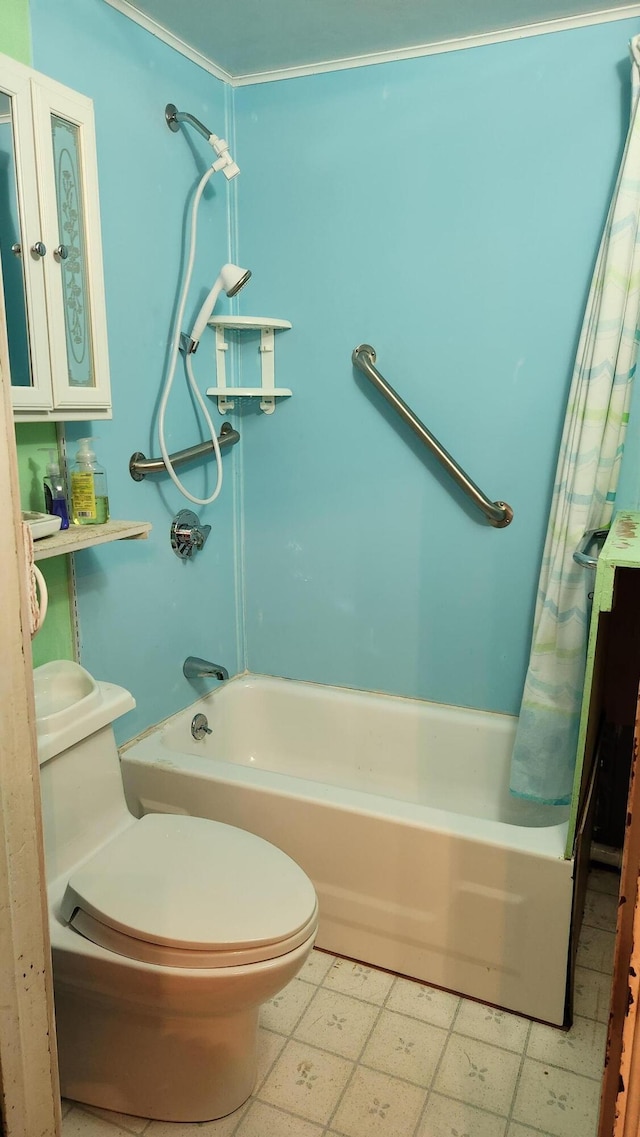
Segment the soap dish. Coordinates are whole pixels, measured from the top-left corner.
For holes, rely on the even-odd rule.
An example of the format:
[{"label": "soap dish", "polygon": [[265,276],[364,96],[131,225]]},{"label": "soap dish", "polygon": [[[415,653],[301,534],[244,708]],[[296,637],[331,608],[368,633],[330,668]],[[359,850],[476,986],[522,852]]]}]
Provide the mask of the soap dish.
[{"label": "soap dish", "polygon": [[60,516],[37,512],[29,511],[22,511],[22,520],[29,525],[34,540],[46,537],[60,530],[62,520]]}]

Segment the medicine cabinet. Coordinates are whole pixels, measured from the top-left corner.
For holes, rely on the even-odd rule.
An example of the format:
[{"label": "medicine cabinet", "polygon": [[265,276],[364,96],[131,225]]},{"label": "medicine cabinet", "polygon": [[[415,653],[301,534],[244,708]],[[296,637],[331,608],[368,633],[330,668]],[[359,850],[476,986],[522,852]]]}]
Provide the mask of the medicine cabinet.
[{"label": "medicine cabinet", "polygon": [[98,419],[111,417],[93,107],[91,100],[0,54],[0,258],[4,288],[14,416],[18,421]]}]

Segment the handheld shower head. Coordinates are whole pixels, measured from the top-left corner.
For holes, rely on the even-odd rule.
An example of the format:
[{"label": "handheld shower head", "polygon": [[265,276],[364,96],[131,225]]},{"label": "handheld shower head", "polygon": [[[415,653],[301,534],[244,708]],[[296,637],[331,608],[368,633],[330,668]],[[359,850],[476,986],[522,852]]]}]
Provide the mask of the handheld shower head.
[{"label": "handheld shower head", "polygon": [[230,263],[226,263],[222,268],[218,278],[222,283],[222,287],[229,298],[236,296],[242,289],[251,277],[251,271]]},{"label": "handheld shower head", "polygon": [[238,294],[251,277],[251,271],[227,262],[222,268],[211,290],[205,300],[194,323],[188,342],[188,354],[196,351],[201,336],[212,313],[221,291],[225,291],[230,298]]}]

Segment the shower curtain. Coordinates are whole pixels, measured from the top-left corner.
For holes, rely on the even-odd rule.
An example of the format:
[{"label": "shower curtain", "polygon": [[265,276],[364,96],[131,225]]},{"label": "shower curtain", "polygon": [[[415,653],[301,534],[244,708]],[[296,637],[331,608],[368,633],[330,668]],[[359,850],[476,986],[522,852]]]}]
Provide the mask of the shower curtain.
[{"label": "shower curtain", "polygon": [[640,307],[640,36],[631,42],[632,82],[631,118],[625,149],[596,264],[577,353],[560,450],[538,589],[531,651],[512,760],[511,792],[522,797],[552,804],[568,803],[571,798],[585,667],[589,614],[588,592],[593,588],[593,572],[574,563],[573,554],[586,529],[606,528],[611,521],[628,416],[631,386],[636,364]]}]

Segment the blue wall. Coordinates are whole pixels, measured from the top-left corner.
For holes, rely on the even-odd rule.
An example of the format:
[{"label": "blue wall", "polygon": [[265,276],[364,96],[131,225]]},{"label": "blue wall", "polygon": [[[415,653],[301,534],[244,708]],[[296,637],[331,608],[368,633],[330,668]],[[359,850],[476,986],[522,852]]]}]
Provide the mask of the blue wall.
[{"label": "blue wall", "polygon": [[[518,711],[528,649],[536,584],[566,396],[590,276],[626,129],[629,79],[626,44],[638,27],[637,19],[398,63],[237,89],[234,106],[244,172],[239,187],[240,257],[255,269],[253,288],[242,296],[242,310],[289,318],[294,326],[277,341],[277,382],[295,391],[268,422],[248,413],[244,426],[244,506],[248,660],[250,669],[512,712]],[[512,527],[499,532],[486,525],[351,364],[351,349],[362,341],[375,345],[380,370],[491,498],[504,498],[516,510]]]},{"label": "blue wall", "polygon": [[[154,527],[149,541],[119,543],[76,555],[82,663],[98,677],[123,684],[135,694],[139,708],[121,724],[121,737],[128,737],[192,701],[199,691],[182,677],[181,664],[187,654],[201,654],[225,663],[232,673],[240,666],[234,542],[235,455],[225,456],[226,485],[221,499],[199,513],[213,528],[205,553],[191,563],[178,561],[168,542],[172,516],[187,504],[166,479],[135,484],[127,473],[131,452],[158,453],[155,416],[181,270],[185,204],[211,153],[199,136],[170,133],[164,121],[164,107],[169,100],[190,111],[223,135],[229,94],[223,85],[99,0],[66,0],[63,6],[32,0],[33,66],[94,99],[96,123],[114,421],[94,424],[98,457],[107,469],[112,517],[150,520]],[[227,182],[219,175],[202,205],[199,248],[190,307],[193,314],[229,254]],[[180,366],[170,406],[168,445],[175,450],[196,441],[198,434]],[[213,381],[212,338],[202,344],[194,367],[204,387]],[[188,486],[199,497],[213,484],[197,469],[184,475]],[[67,429],[69,439],[89,433],[85,423]]]},{"label": "blue wall", "polygon": [[[149,518],[155,526],[150,541],[93,550],[77,557],[82,660],[95,674],[128,685],[140,704],[120,732],[128,737],[194,698],[180,671],[185,654],[196,653],[242,668],[513,712],[518,708],[528,648],[538,569],[569,379],[592,267],[626,129],[628,80],[627,44],[639,21],[627,21],[410,61],[238,89],[233,93],[99,0],[31,1],[34,66],[91,96],[95,101],[114,408],[114,422],[96,425],[99,457],[108,468],[112,516]],[[203,141],[169,133],[162,118],[167,100],[193,112],[219,133],[233,134],[242,175],[230,190],[219,180],[204,206],[192,311],[228,255],[253,268],[255,278],[239,299],[242,312],[288,318],[295,325],[276,339],[276,382],[295,391],[269,418],[250,405],[227,416],[243,431],[242,447],[224,459],[228,483],[220,501],[200,514],[214,527],[205,552],[191,564],[181,564],[168,547],[170,517],[186,504],[166,481],[133,484],[126,469],[131,451],[157,452],[154,419],[177,288],[185,202],[205,160]],[[350,364],[351,350],[365,340],[377,347],[379,368],[488,494],[512,503],[516,521],[503,532],[489,528]],[[194,418],[180,372],[171,418],[171,448],[194,441]],[[199,351],[195,367],[204,388],[213,379],[212,342]],[[242,381],[254,382],[254,364],[242,355]],[[195,493],[204,489],[202,470],[186,476]],[[228,245],[239,224],[240,248]]]}]

